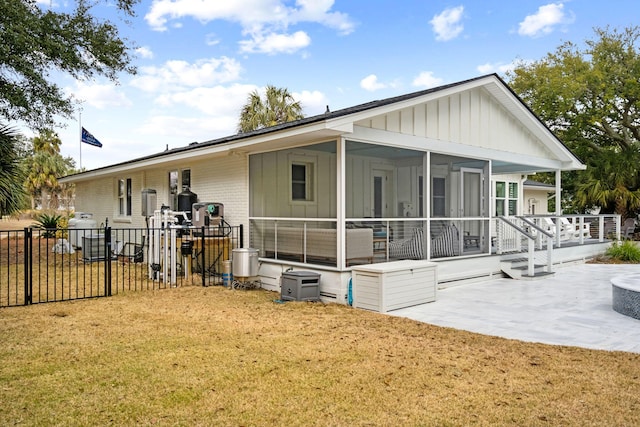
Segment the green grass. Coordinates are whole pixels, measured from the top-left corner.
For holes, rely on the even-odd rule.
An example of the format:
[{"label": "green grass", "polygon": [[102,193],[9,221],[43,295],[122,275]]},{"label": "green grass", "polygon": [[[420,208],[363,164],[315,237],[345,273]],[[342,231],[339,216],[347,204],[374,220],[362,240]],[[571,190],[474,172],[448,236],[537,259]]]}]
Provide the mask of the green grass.
[{"label": "green grass", "polygon": [[102,299],[0,309],[0,425],[301,425],[561,425],[640,425],[640,355],[528,343],[474,334],[332,304],[290,302],[276,305],[279,295],[265,291],[229,291],[221,287],[193,287],[130,293]]}]

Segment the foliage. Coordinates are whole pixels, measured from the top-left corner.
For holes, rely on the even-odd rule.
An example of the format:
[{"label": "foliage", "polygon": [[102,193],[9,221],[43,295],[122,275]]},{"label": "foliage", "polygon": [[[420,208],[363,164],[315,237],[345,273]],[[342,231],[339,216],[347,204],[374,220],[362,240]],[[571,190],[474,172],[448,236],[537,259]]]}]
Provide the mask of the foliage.
[{"label": "foliage", "polygon": [[246,102],[241,111],[238,127],[238,132],[243,133],[284,123],[297,120],[303,118],[302,107],[299,101],[295,101],[292,94],[285,88],[277,88],[271,85],[267,85],[263,99],[257,90],[250,93]]},{"label": "foliage", "polygon": [[637,45],[640,34],[640,27],[631,27],[623,30],[595,29],[595,39],[586,40],[584,47],[580,48],[570,42],[565,43],[541,60],[531,63],[522,63],[508,75],[510,86],[555,133],[588,165],[587,170],[568,174],[568,179],[563,179],[564,195],[576,196],[571,199],[565,197],[565,203],[571,203],[574,211],[582,211],[601,205],[603,213],[617,212],[625,217],[632,216],[640,210],[640,181],[638,177],[640,161],[640,79],[640,50]]},{"label": "foliage", "polygon": [[13,129],[7,126],[0,126],[0,214],[7,215],[14,213],[23,207],[23,201],[26,195],[22,185],[24,179],[24,175],[20,164],[17,135]]},{"label": "foliage", "polygon": [[69,231],[68,228],[69,224],[69,220],[70,218],[65,216],[61,216],[57,224],[57,230],[55,234],[55,237],[59,239],[63,239],[61,238],[67,239],[69,235]]},{"label": "foliage", "polygon": [[636,244],[636,243],[630,240],[626,240],[621,243],[614,242],[612,246],[608,248],[605,254],[610,257],[620,261],[640,263],[640,248]]},{"label": "foliage", "polygon": [[25,168],[28,172],[25,182],[25,188],[31,197],[32,203],[32,208],[35,208],[36,200],[40,199],[43,208],[58,208],[60,196],[69,197],[68,189],[57,181],[57,177],[65,175],[74,169],[75,162],[70,158],[63,158],[60,154],[60,149],[61,141],[56,133],[50,130],[42,130],[39,135],[33,138],[33,154],[29,157],[25,159]]},{"label": "foliage", "polygon": [[62,216],[58,214],[41,213],[36,219],[36,227],[47,231],[40,235],[45,238],[50,238],[55,237],[56,231],[62,218]]},{"label": "foliage", "polygon": [[[89,79],[102,75],[115,83],[119,72],[135,73],[135,68],[130,65],[131,59],[130,52],[135,46],[128,46],[128,40],[121,37],[115,24],[107,20],[100,20],[91,15],[91,9],[99,1],[77,0],[75,9],[70,13],[55,12],[45,6],[40,7],[35,0],[0,0],[0,36],[2,40],[0,51],[0,117],[7,121],[21,120],[34,130],[55,127],[55,116],[72,117],[74,100],[71,95],[66,95],[63,88],[50,80],[50,76],[56,71],[78,79]],[[117,0],[114,6],[126,16],[134,16],[133,6],[140,0]]]}]

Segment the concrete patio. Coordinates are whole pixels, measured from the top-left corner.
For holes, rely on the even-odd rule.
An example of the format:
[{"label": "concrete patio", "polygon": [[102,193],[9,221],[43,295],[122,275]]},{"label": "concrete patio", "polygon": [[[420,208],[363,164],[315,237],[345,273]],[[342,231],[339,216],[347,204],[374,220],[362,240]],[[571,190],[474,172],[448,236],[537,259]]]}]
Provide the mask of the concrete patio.
[{"label": "concrete patio", "polygon": [[618,313],[612,309],[612,287],[609,279],[616,276],[640,272],[640,265],[580,264],[558,268],[554,277],[533,281],[521,281],[501,278],[481,283],[465,285],[439,290],[435,302],[393,311],[388,314],[409,318],[426,323],[512,339],[549,344],[574,346],[594,349],[640,353],[640,321]]}]

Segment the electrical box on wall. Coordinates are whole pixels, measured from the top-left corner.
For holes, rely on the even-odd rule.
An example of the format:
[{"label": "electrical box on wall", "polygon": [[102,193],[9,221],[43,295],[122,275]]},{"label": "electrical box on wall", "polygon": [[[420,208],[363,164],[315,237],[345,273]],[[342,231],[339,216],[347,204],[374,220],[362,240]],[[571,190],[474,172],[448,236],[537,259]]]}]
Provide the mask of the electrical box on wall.
[{"label": "electrical box on wall", "polygon": [[152,189],[143,189],[141,198],[142,202],[141,210],[142,212],[142,216],[147,217],[153,216],[155,210],[157,205],[157,195],[156,190]]}]

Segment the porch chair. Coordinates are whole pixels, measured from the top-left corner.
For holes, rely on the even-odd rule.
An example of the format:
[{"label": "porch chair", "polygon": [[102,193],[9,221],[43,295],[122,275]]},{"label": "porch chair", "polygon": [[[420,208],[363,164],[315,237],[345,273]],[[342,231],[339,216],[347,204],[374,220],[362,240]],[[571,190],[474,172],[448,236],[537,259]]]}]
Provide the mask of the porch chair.
[{"label": "porch chair", "polygon": [[577,239],[581,235],[585,238],[591,238],[590,231],[590,223],[583,223],[582,229],[576,218],[574,223],[570,222],[567,217],[561,217],[560,220],[562,226],[571,237]]},{"label": "porch chair", "polygon": [[[571,240],[574,236],[575,231],[572,226],[568,227],[561,222],[560,227],[560,240],[562,241]],[[542,222],[542,226],[547,232],[551,234],[555,237],[557,230],[557,226],[553,219],[549,217],[544,217]]]},{"label": "porch chair", "polygon": [[635,231],[636,225],[636,220],[633,218],[627,218],[624,222],[622,226],[621,232],[623,235],[625,239],[633,239]]},{"label": "porch chair", "polygon": [[143,252],[144,248],[145,240],[145,236],[142,236],[142,240],[141,243],[131,242],[127,242],[123,245],[121,250],[117,253],[117,257],[122,263],[129,262],[139,263],[143,262],[144,256]]},{"label": "porch chair", "polygon": [[[389,257],[400,259],[412,259],[417,260],[424,259],[424,230],[421,226],[413,229],[409,238],[392,241],[389,242]],[[460,250],[459,245],[460,239],[458,230],[456,226],[452,224],[445,226],[437,236],[431,240],[431,255],[433,258],[454,256],[459,255]]]}]

